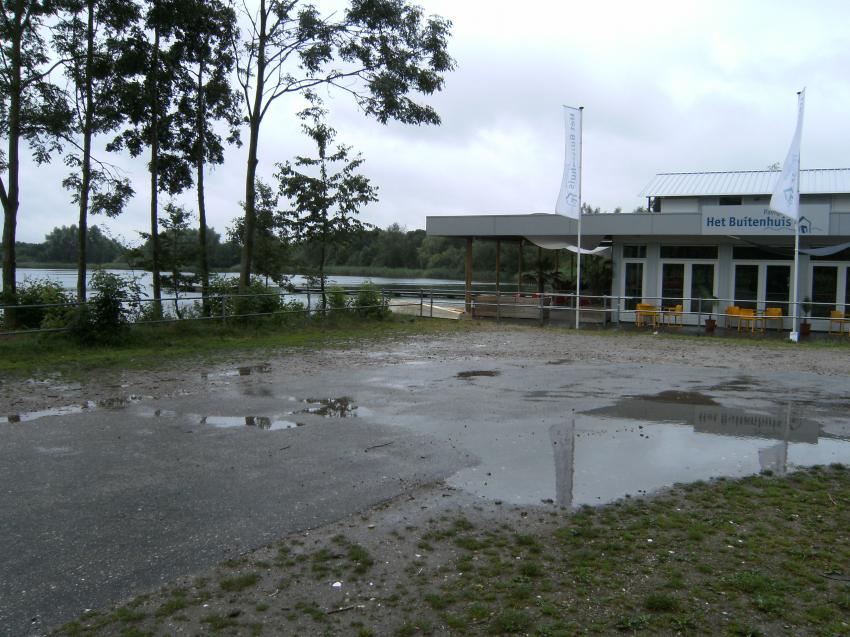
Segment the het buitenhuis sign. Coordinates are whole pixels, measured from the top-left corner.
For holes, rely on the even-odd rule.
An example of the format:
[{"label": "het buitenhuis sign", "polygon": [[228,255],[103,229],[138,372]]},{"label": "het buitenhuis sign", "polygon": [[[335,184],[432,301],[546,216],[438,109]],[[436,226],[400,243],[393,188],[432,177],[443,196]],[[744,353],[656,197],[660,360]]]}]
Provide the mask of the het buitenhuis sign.
[{"label": "het buitenhuis sign", "polygon": [[[754,206],[716,206],[703,206],[701,232],[704,235],[794,235],[794,223],[790,218],[765,208]],[[802,204],[800,210],[800,235],[829,235],[829,204]]]}]

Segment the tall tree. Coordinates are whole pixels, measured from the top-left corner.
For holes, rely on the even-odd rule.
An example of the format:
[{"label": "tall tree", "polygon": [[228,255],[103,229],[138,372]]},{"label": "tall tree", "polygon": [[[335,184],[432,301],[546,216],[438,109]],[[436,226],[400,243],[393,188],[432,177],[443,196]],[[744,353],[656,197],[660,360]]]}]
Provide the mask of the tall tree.
[{"label": "tall tree", "polygon": [[[317,158],[297,156],[293,163],[278,164],[277,177],[281,193],[293,203],[291,215],[297,238],[302,240],[316,242],[319,247],[318,273],[321,287],[322,307],[326,307],[325,278],[324,270],[329,247],[344,240],[353,233],[365,230],[366,226],[356,217],[361,207],[373,201],[377,201],[376,192],[366,177],[355,172],[364,163],[360,153],[350,159],[350,147],[339,145],[332,152],[328,152],[335,139],[336,131],[324,122],[325,112],[314,99],[313,105],[298,114],[306,122],[302,127],[305,133],[317,144]],[[309,172],[300,172],[298,168],[305,169]]]},{"label": "tall tree", "polygon": [[158,196],[161,191],[172,195],[183,191],[192,184],[191,166],[177,149],[177,128],[174,123],[176,116],[174,107],[181,56],[184,52],[181,41],[185,24],[195,5],[189,0],[146,0],[143,23],[135,32],[131,45],[133,55],[127,55],[128,63],[137,74],[136,80],[124,83],[117,97],[130,125],[106,146],[109,151],[117,151],[126,147],[132,156],[139,156],[147,148],[150,152],[148,166],[150,177],[150,237],[152,248],[151,263],[153,295],[156,309],[161,309],[161,294]]},{"label": "tall tree", "polygon": [[230,3],[219,0],[196,0],[193,10],[188,13],[181,41],[183,48],[179,89],[182,94],[178,101],[176,123],[179,128],[177,146],[194,168],[199,222],[199,260],[204,314],[209,315],[209,257],[207,249],[204,175],[206,164],[222,164],[224,160],[224,144],[222,137],[212,125],[217,120],[226,126],[228,143],[239,143],[239,127],[242,121],[239,105],[239,94],[232,90],[230,82],[235,63],[232,44],[237,32],[236,14]]},{"label": "tall tree", "polygon": [[[49,51],[45,40],[44,23],[54,15],[53,2],[29,0],[0,0],[0,137],[6,137],[7,150],[0,150],[0,199],[4,214],[2,246],[2,298],[4,303],[15,303],[16,281],[15,237],[20,200],[20,147],[22,139],[28,143],[37,163],[48,161],[52,152],[59,149],[59,136],[67,127],[70,116],[61,90],[49,82],[49,74],[60,62],[56,61],[51,64]],[[7,324],[15,325],[14,311],[6,310]]]},{"label": "tall tree", "polygon": [[249,131],[248,154],[245,182],[245,219],[239,289],[245,290],[250,282],[255,219],[255,186],[261,125],[272,103],[284,95],[302,92],[322,84],[336,87],[350,94],[364,113],[384,123],[392,119],[414,124],[439,124],[440,118],[432,107],[415,102],[410,94],[429,95],[443,87],[443,74],[453,68],[454,62],[446,50],[451,23],[439,17],[425,17],[422,9],[403,0],[351,0],[345,12],[324,16],[313,6],[298,0],[260,0],[257,11],[244,10],[248,30],[244,41],[235,44],[238,52],[237,75],[241,88]]},{"label": "tall tree", "polygon": [[133,192],[128,179],[119,176],[108,165],[93,161],[92,144],[94,136],[114,130],[125,119],[114,94],[124,79],[121,71],[127,68],[120,60],[126,52],[123,37],[139,17],[138,6],[131,0],[59,0],[61,20],[53,27],[55,50],[66,59],[65,72],[71,84],[74,106],[73,132],[76,150],[66,157],[66,163],[74,170],[62,183],[72,194],[72,200],[79,212],[77,246],[77,299],[83,301],[86,297],[86,280],[88,215],[102,213],[112,218],[120,213]]}]

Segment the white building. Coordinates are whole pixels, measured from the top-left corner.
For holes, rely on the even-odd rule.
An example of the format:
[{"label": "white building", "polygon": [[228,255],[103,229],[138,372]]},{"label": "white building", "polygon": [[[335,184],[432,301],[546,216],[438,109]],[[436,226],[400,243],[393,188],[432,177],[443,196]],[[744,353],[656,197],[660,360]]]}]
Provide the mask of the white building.
[{"label": "white building", "polygon": [[[787,318],[792,313],[792,276],[798,276],[799,299],[812,299],[813,329],[827,330],[830,310],[850,311],[850,169],[801,170],[800,184],[801,248],[798,273],[794,273],[794,229],[791,220],[767,209],[778,171],[760,171],[658,174],[643,191],[649,213],[582,215],[582,248],[594,248],[604,239],[610,239],[613,264],[612,297],[618,297],[618,318],[626,320],[639,301],[668,306],[677,302],[685,305],[685,322],[697,324],[700,297],[714,296],[720,299],[720,313],[728,304],[762,311],[768,307],[780,307]],[[474,239],[527,240],[540,246],[576,242],[577,220],[553,214],[526,215],[434,216],[426,218],[428,235],[466,237],[469,247]],[[783,328],[791,329],[791,319],[785,318]]]}]

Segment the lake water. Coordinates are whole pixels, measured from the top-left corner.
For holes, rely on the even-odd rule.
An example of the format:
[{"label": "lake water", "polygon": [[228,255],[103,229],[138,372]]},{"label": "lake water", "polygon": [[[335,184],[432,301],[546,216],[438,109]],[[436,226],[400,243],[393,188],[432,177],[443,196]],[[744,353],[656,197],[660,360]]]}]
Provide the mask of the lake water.
[{"label": "lake water", "polygon": [[[463,281],[442,279],[375,277],[332,275],[328,276],[328,285],[340,285],[347,289],[356,288],[368,280],[377,286],[408,286],[412,288],[447,287],[464,286]],[[61,269],[18,268],[16,280],[19,284],[29,281],[46,279],[60,283],[66,291],[74,292],[76,288],[76,270]],[[111,269],[106,271],[128,279],[135,278],[141,287],[143,296],[152,296],[152,273],[141,270],[117,270]],[[309,287],[306,276],[291,275],[291,284],[298,288]],[[179,297],[187,299],[200,298],[200,293],[181,292]],[[306,300],[306,295],[302,294],[287,295],[287,299]],[[239,277],[237,272],[225,272],[218,275],[228,278]],[[172,298],[164,293],[163,298]],[[92,271],[88,273],[89,279]]]}]

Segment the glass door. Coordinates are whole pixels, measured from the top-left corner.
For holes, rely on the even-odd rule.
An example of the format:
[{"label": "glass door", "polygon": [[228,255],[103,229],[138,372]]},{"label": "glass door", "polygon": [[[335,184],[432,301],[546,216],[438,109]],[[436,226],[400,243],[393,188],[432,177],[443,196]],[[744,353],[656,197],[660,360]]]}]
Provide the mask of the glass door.
[{"label": "glass door", "polygon": [[662,280],[661,284],[662,306],[667,307],[671,307],[682,303],[685,289],[684,281],[685,273],[685,263],[662,263]]},{"label": "glass door", "polygon": [[734,305],[744,308],[757,309],[759,273],[759,265],[737,264],[735,266],[734,291]]},{"label": "glass door", "polygon": [[812,294],[811,299],[813,303],[811,314],[814,317],[829,317],[831,310],[835,309],[836,299],[838,287],[838,268],[835,266],[814,266],[812,270]]},{"label": "glass door", "polygon": [[766,273],[765,308],[781,308],[783,317],[789,315],[788,309],[790,296],[791,266],[787,265],[766,265]]},{"label": "glass door", "polygon": [[714,264],[701,264],[695,263],[691,265],[691,278],[690,295],[692,299],[690,312],[713,312],[713,303],[703,303],[703,307],[700,311],[699,300],[714,296]]},{"label": "glass door", "polygon": [[625,267],[624,296],[626,296],[624,310],[635,310],[638,303],[642,303],[643,291],[643,278],[644,264],[641,262],[626,262]]}]

